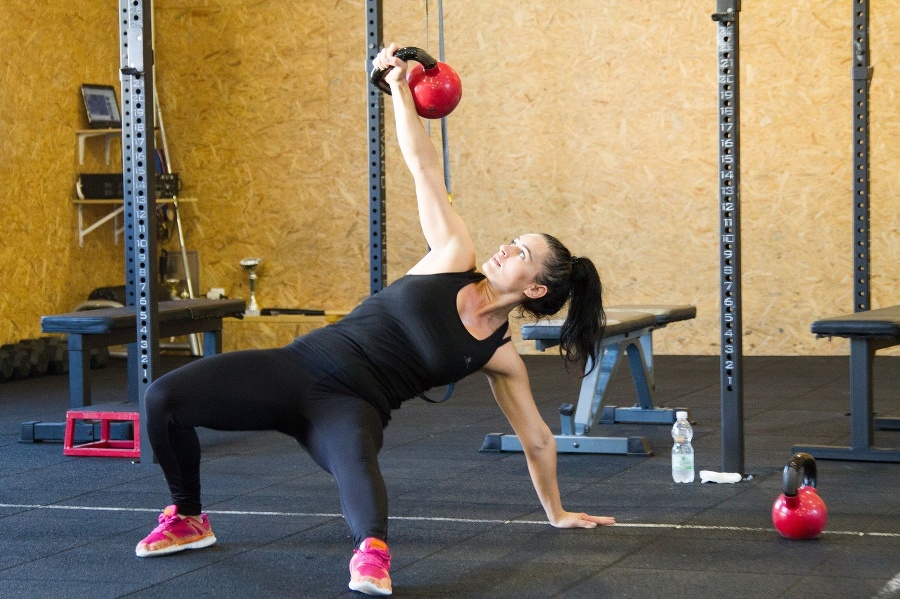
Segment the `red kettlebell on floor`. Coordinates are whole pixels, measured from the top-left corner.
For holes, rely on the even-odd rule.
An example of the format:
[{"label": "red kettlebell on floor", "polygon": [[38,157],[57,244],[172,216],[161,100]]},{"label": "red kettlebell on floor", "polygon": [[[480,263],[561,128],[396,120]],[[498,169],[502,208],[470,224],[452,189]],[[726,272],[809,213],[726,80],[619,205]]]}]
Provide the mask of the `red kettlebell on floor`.
[{"label": "red kettlebell on floor", "polygon": [[[813,457],[806,453],[796,453],[784,468],[783,479],[783,493],[775,502],[772,509],[772,520],[775,527],[783,537],[790,539],[814,539],[823,531],[827,522],[827,509],[816,488],[816,464]],[[803,484],[798,487],[798,481],[802,471]]]},{"label": "red kettlebell on floor", "polygon": [[[462,94],[461,81],[455,70],[445,63],[437,61],[422,49],[414,47],[405,47],[397,50],[393,55],[404,61],[415,61],[419,64],[412,65],[407,72],[407,80],[413,97],[417,112],[421,117],[429,119],[440,119],[451,113],[459,103]],[[371,76],[372,83],[386,94],[391,95],[390,86],[384,82],[384,76],[390,69],[373,69]]]}]

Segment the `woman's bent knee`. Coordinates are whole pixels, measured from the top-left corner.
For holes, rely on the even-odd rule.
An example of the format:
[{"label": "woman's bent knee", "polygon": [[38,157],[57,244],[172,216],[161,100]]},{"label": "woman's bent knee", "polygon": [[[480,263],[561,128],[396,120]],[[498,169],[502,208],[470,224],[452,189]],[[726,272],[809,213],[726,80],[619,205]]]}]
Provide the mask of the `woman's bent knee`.
[{"label": "woman's bent knee", "polygon": [[164,378],[153,381],[146,390],[144,400],[148,416],[152,418],[160,417],[173,412],[178,403],[177,399],[178,395],[166,382]]}]

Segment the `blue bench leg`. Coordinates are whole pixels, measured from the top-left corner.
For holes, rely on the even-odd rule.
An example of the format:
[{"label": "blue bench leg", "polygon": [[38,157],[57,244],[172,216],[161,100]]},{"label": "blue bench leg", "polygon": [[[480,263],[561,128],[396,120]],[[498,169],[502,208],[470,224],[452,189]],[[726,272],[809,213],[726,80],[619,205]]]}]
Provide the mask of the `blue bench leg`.
[{"label": "blue bench leg", "polygon": [[[652,347],[649,333],[636,338],[626,339],[602,348],[602,353],[600,367],[583,379],[574,421],[576,434],[586,434],[598,422],[603,424],[626,423],[655,424],[671,424],[675,422],[676,411],[687,409],[683,408],[658,408],[654,406],[652,396],[653,382],[652,358],[646,352],[648,347]],[[603,399],[609,383],[621,359],[623,351],[627,357],[638,401],[633,407],[603,406]]]},{"label": "blue bench leg", "polygon": [[90,360],[90,349],[84,349],[83,335],[69,334],[67,339],[69,366],[70,404],[71,410],[91,405],[91,397],[89,380]]},{"label": "blue bench leg", "polygon": [[[582,380],[575,416],[575,434],[587,434],[598,419],[604,395],[610,381],[618,366],[622,352],[622,344],[614,344],[601,348],[600,363],[595,369]],[[586,370],[593,368],[590,359],[586,365]]]},{"label": "blue bench leg", "polygon": [[221,330],[209,331],[203,332],[203,355],[206,356],[216,355],[222,352],[222,331]]},{"label": "blue bench leg", "polygon": [[641,349],[643,353],[643,361],[645,368],[646,376],[648,384],[648,388],[652,391],[656,389],[655,384],[653,342],[652,331],[640,336],[639,340]]},{"label": "blue bench leg", "polygon": [[645,410],[652,410],[654,407],[651,395],[651,380],[650,369],[647,364],[647,356],[643,349],[643,344],[629,343],[626,349],[633,381],[638,399],[638,407]]},{"label": "blue bench leg", "polygon": [[642,335],[636,340],[628,340],[622,343],[625,347],[631,373],[638,401],[633,407],[604,406],[599,421],[604,424],[625,423],[652,424],[671,424],[675,422],[677,409],[688,411],[684,408],[658,408],[654,406],[652,395],[654,377],[652,363],[652,354],[648,354],[648,348],[652,353],[652,342],[651,333]]}]

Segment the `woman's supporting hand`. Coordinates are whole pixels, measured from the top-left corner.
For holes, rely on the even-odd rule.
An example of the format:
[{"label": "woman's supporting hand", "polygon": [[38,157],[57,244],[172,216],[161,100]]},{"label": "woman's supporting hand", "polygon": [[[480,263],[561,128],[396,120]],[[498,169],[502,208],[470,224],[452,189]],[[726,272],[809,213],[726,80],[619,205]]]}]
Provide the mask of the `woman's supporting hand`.
[{"label": "woman's supporting hand", "polygon": [[611,517],[598,516],[594,516],[583,513],[564,512],[555,522],[550,523],[557,528],[594,528],[598,526],[607,526],[615,524],[615,519]]}]

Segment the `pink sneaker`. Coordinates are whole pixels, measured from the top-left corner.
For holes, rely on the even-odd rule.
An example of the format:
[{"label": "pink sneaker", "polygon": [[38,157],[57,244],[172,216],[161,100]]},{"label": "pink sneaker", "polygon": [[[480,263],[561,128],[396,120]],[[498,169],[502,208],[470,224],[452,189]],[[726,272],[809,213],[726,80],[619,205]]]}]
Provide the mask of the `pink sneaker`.
[{"label": "pink sneaker", "polygon": [[135,553],[139,557],[160,556],[188,549],[193,549],[207,547],[215,543],[217,539],[211,530],[207,514],[201,514],[199,521],[193,517],[179,517],[176,505],[169,505],[158,519],[159,525],[145,538],[136,547]]},{"label": "pink sneaker", "polygon": [[387,596],[392,594],[392,587],[389,572],[391,557],[386,543],[382,540],[370,536],[364,540],[358,549],[354,550],[354,554],[350,562],[350,568],[351,578],[349,584],[349,589],[371,595]]}]

